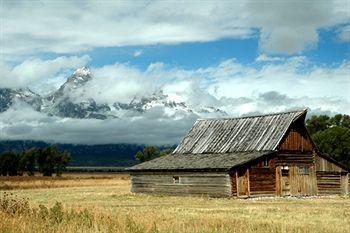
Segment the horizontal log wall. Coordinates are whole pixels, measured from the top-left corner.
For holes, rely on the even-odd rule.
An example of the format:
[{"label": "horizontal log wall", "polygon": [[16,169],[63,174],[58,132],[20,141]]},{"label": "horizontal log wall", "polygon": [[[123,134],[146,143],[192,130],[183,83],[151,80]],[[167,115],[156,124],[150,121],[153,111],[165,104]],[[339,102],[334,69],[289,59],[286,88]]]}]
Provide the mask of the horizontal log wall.
[{"label": "horizontal log wall", "polygon": [[[162,173],[143,173],[131,173],[131,180],[132,186],[131,191],[137,193],[160,193],[174,195],[206,195],[218,197],[227,196],[231,196],[231,180],[229,175],[225,173],[204,173],[200,172],[192,173],[166,172]],[[178,183],[174,183],[174,177],[179,177]]]},{"label": "horizontal log wall", "polygon": [[253,196],[274,196],[276,192],[275,186],[276,188],[275,169],[273,168],[267,167],[253,166],[248,170],[250,171],[249,175],[250,183],[250,195]]},{"label": "horizontal log wall", "polygon": [[276,164],[277,166],[290,165],[305,165],[309,164],[310,165],[314,164],[315,160],[315,158],[314,154],[310,153],[279,153],[277,156],[276,160]]},{"label": "horizontal log wall", "polygon": [[329,171],[327,172],[319,171],[315,174],[317,174],[317,178],[318,194],[322,195],[331,194],[340,194],[342,193],[341,186],[341,173],[339,172],[333,172]]}]

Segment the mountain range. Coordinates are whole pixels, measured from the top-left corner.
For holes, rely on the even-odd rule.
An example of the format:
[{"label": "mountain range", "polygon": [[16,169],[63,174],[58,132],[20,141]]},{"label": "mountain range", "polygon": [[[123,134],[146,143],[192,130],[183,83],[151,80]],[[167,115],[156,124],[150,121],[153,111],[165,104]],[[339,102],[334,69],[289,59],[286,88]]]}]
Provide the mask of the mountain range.
[{"label": "mountain range", "polygon": [[172,97],[164,93],[161,89],[147,96],[135,97],[129,102],[123,102],[116,100],[112,103],[104,103],[98,102],[92,97],[87,94],[84,89],[87,84],[94,78],[88,67],[81,67],[74,72],[58,89],[46,95],[41,95],[27,88],[20,89],[0,88],[0,113],[9,109],[16,101],[20,101],[26,103],[36,111],[44,113],[50,116],[55,116],[65,118],[92,119],[90,118],[103,120],[111,118],[120,118],[142,114],[154,108],[160,107],[174,116],[181,114],[195,114],[199,116],[206,116],[210,115],[219,116],[224,116],[228,113],[212,106],[190,106],[189,104]]}]

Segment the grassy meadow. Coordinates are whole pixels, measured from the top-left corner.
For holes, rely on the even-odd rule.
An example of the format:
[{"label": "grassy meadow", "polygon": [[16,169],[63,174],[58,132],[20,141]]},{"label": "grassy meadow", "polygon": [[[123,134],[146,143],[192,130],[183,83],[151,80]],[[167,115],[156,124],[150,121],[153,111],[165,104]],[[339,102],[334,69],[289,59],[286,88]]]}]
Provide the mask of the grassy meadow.
[{"label": "grassy meadow", "polygon": [[141,232],[238,232],[346,232],[350,232],[350,198],[346,197],[299,198],[273,198],[251,199],[213,198],[202,196],[183,197],[159,195],[134,194],[130,192],[130,181],[128,175],[124,174],[102,173],[65,174],[61,177],[46,178],[42,177],[0,177],[0,232]]}]

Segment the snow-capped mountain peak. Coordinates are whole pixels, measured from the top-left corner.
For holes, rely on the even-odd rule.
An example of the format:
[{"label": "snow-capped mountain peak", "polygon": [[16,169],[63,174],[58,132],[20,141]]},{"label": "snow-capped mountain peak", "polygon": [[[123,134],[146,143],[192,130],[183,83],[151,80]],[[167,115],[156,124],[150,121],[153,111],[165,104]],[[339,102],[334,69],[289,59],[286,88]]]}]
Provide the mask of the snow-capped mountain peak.
[{"label": "snow-capped mountain peak", "polygon": [[85,67],[83,67],[76,69],[74,73],[73,74],[73,75],[78,76],[84,76],[91,75],[91,71],[90,71],[89,67],[83,66]]},{"label": "snow-capped mountain peak", "polygon": [[82,84],[92,79],[91,72],[89,68],[87,67],[81,67],[83,68],[78,68],[68,79],[66,83],[73,84],[73,87],[77,87],[77,86]]},{"label": "snow-capped mountain peak", "polygon": [[0,88],[0,113],[7,110],[14,102],[17,99],[31,105],[37,111],[45,113],[52,116],[87,119],[85,118],[103,119],[112,118],[137,117],[147,113],[154,114],[159,114],[163,113],[167,116],[177,118],[190,114],[194,114],[202,117],[209,116],[223,116],[227,113],[213,106],[195,105],[190,105],[180,94],[168,93],[164,93],[162,89],[146,95],[136,97],[130,102],[121,102],[117,99],[110,103],[99,102],[89,96],[85,89],[85,84],[93,79],[90,69],[87,67],[81,67],[75,71],[59,89],[52,93],[46,96],[41,96],[28,89],[22,89],[16,90]]}]

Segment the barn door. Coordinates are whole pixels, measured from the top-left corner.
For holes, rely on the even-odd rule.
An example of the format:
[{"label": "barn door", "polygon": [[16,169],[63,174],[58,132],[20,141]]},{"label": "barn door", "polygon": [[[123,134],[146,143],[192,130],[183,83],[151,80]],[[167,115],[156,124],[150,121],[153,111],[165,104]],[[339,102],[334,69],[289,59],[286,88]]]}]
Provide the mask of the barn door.
[{"label": "barn door", "polygon": [[238,186],[237,184],[238,192],[238,196],[249,196],[249,170],[247,169],[239,169],[238,172]]},{"label": "barn door", "polygon": [[281,172],[281,182],[282,192],[282,196],[289,196],[290,194],[290,186],[289,173],[289,169],[283,169],[282,167]]},{"label": "barn door", "polygon": [[285,166],[280,166],[276,167],[276,195],[279,196],[286,196],[290,195],[290,180],[289,171],[289,167]]}]

